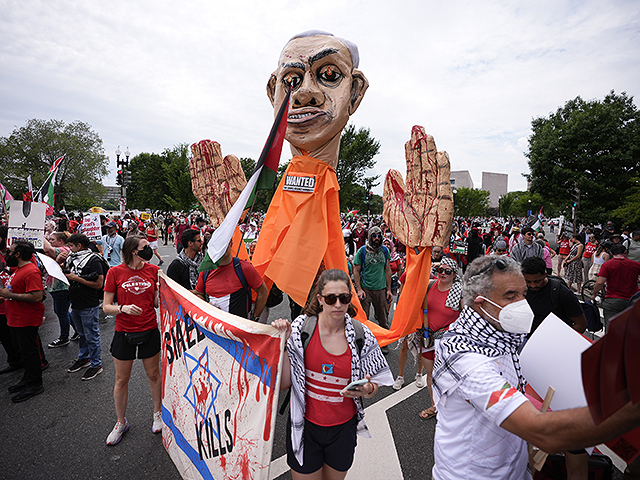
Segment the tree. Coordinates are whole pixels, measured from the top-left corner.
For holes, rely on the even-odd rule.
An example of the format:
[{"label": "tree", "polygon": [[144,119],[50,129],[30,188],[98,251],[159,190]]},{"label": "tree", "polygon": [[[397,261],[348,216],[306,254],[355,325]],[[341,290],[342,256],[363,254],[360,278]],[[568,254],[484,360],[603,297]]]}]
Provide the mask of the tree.
[{"label": "tree", "polygon": [[164,194],[164,199],[171,209],[181,211],[190,211],[193,207],[197,205],[197,199],[193,193],[192,188],[189,166],[189,146],[185,142],[176,146],[172,149],[165,149],[162,155],[164,161],[163,166],[164,171],[167,181],[168,193]]},{"label": "tree", "polygon": [[627,227],[633,229],[638,229],[640,226],[640,177],[635,177],[631,179],[632,185],[628,191],[624,192],[624,202],[617,208],[613,211],[612,216],[616,224],[620,227]]},{"label": "tree", "polygon": [[101,183],[103,177],[107,175],[108,158],[104,154],[104,150],[101,137],[87,124],[78,120],[68,124],[61,120],[49,120],[31,119],[22,127],[15,129],[9,137],[0,137],[0,165],[2,165],[2,182],[16,198],[20,198],[20,194],[27,191],[27,177],[31,174],[33,186],[36,191],[43,185],[52,164],[62,155],[67,155],[59,167],[54,188],[56,208],[86,209],[87,205],[92,206],[97,198],[103,198],[104,188]]},{"label": "tree", "polygon": [[500,207],[501,215],[505,217],[511,216],[524,217],[528,215],[527,211],[531,210],[534,215],[537,215],[541,208],[544,207],[544,211],[548,216],[555,213],[555,208],[552,204],[546,203],[542,196],[539,194],[526,191],[514,191],[502,196],[500,200]]},{"label": "tree", "polygon": [[490,192],[485,190],[461,187],[456,189],[454,196],[454,201],[455,215],[465,217],[484,216],[489,206],[489,200]]},{"label": "tree", "polygon": [[633,178],[640,175],[640,114],[631,97],[624,92],[618,96],[613,90],[602,100],[585,101],[579,96],[569,102],[548,117],[535,118],[532,122],[533,133],[529,139],[529,148],[526,154],[531,172],[527,177],[531,182],[531,192],[540,194],[545,202],[555,203],[561,210],[570,211],[572,189],[576,181],[580,192],[579,219],[583,222],[600,222],[608,220],[612,211],[630,202],[627,193],[633,185]]},{"label": "tree", "polygon": [[164,166],[166,162],[166,158],[162,155],[151,153],[141,153],[130,159],[129,168],[131,172],[131,183],[127,188],[127,208],[142,210],[146,209],[166,211],[170,209],[169,204],[165,199],[165,196],[170,194],[167,175]]},{"label": "tree", "polygon": [[[342,133],[338,164],[336,168],[336,174],[340,188],[339,196],[341,208],[344,212],[348,209],[366,209],[365,197],[361,194],[371,190],[364,190],[376,185],[374,181],[379,177],[365,177],[365,172],[376,164],[373,158],[379,151],[380,143],[370,136],[370,129],[362,127],[356,131],[356,127],[349,123]],[[364,181],[370,179],[369,185]]]}]

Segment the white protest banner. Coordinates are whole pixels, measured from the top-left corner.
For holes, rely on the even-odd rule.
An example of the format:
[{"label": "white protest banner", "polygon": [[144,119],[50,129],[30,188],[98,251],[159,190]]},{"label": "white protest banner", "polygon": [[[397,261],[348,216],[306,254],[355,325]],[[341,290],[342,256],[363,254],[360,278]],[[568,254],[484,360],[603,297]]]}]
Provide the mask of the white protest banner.
[{"label": "white protest banner", "polygon": [[284,348],[284,335],[271,327],[243,319],[222,311],[202,300],[159,272],[162,351],[163,396],[162,402],[163,442],[183,479],[203,479],[236,478],[246,480],[268,479]]},{"label": "white protest banner", "polygon": [[7,244],[10,245],[16,241],[27,241],[33,244],[36,249],[43,249],[44,241],[44,225],[47,205],[43,203],[27,202],[12,200],[9,213],[8,235]]},{"label": "white protest banner", "polygon": [[84,215],[83,219],[82,228],[82,233],[87,236],[91,240],[100,240],[102,236],[100,213],[89,213]]}]

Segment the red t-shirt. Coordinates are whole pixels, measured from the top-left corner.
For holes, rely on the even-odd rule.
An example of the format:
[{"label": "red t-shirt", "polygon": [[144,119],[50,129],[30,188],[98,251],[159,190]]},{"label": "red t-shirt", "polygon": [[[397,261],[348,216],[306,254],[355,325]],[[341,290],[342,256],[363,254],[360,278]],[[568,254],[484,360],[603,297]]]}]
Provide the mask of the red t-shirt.
[{"label": "red t-shirt", "polygon": [[[5,270],[6,265],[4,261],[4,255],[0,254],[0,287],[4,288],[7,284],[9,280],[10,276],[9,271]],[[5,299],[0,297],[0,315],[5,315],[6,310],[5,309]]]},{"label": "red t-shirt", "polygon": [[132,315],[121,313],[116,315],[115,330],[121,332],[139,332],[153,329],[158,327],[154,303],[159,267],[146,262],[141,269],[135,270],[123,263],[108,270],[104,288],[105,292],[115,293],[119,305],[135,305],[143,309],[143,313],[139,315]]},{"label": "red t-shirt", "polygon": [[460,312],[457,311],[445,306],[445,304],[449,291],[441,292],[438,288],[438,281],[436,281],[429,290],[427,295],[428,315],[428,320],[429,328],[434,332],[448,326],[458,318]]},{"label": "red t-shirt", "polygon": [[597,249],[597,245],[589,242],[585,245],[583,254],[583,258],[591,258],[596,250]]},{"label": "red t-shirt", "polygon": [[568,239],[564,239],[559,242],[560,247],[558,253],[560,255],[569,255],[570,251],[570,243]]},{"label": "red t-shirt", "polygon": [[[45,310],[43,302],[30,302],[8,299],[4,302],[6,313],[8,326],[13,327],[40,326],[42,323]],[[16,268],[11,275],[4,286],[16,293],[25,293],[43,290],[42,275],[38,267],[32,263],[28,263],[22,267]]]},{"label": "red t-shirt", "polygon": [[158,237],[157,237],[155,228],[147,228],[145,232],[147,241],[150,242],[156,241]]},{"label": "red t-shirt", "polygon": [[351,351],[348,346],[344,354],[334,355],[326,351],[322,344],[318,328],[316,328],[305,351],[305,389],[306,403],[305,418],[316,425],[325,426],[333,426],[342,424],[350,420],[356,413],[355,401],[341,396],[339,392],[351,382]]},{"label": "red t-shirt", "polygon": [[638,292],[638,277],[640,274],[640,263],[626,258],[612,258],[604,263],[597,276],[606,278],[606,293],[605,298],[611,298],[630,299],[634,294]]}]

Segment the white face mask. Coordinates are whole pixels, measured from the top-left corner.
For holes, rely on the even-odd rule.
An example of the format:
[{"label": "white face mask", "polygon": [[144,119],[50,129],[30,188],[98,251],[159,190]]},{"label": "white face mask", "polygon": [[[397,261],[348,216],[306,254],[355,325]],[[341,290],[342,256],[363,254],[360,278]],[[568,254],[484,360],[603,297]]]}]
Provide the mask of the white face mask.
[{"label": "white face mask", "polygon": [[528,303],[525,299],[509,304],[504,307],[501,307],[492,301],[482,296],[478,296],[500,309],[498,320],[487,312],[480,306],[480,309],[487,315],[495,321],[499,323],[502,328],[508,332],[521,334],[530,332],[534,315]]}]

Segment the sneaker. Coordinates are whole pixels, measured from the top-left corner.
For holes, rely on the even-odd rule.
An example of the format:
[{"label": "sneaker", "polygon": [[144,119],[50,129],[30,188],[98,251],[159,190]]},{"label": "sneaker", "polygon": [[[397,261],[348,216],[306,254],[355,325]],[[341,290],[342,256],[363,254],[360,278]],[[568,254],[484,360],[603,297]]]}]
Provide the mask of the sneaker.
[{"label": "sneaker", "polygon": [[164,263],[163,259],[162,261],[161,259],[160,262],[159,261],[158,266],[162,266]]},{"label": "sneaker", "polygon": [[152,431],[155,435],[155,433],[160,433],[162,430],[163,425],[162,416],[162,412],[160,411],[156,411],[158,412],[154,412],[153,417]]},{"label": "sneaker", "polygon": [[395,381],[392,387],[395,390],[400,390],[404,383],[404,379],[403,376],[398,376]]},{"label": "sneaker", "polygon": [[117,422],[111,432],[108,436],[106,440],[106,445],[115,445],[121,441],[123,434],[127,432],[129,428],[129,424],[126,418],[124,423]]},{"label": "sneaker", "polygon": [[103,372],[103,369],[101,365],[97,367],[89,367],[84,373],[81,379],[84,380],[89,380],[94,378],[99,374]]},{"label": "sneaker", "polygon": [[68,345],[70,343],[69,339],[63,340],[65,339],[59,338],[55,340],[48,344],[48,348],[56,348]]},{"label": "sneaker", "polygon": [[419,373],[416,373],[415,380],[417,388],[423,388],[425,385],[425,380],[423,375]]},{"label": "sneaker", "polygon": [[381,346],[381,352],[384,354],[382,355],[387,355],[389,352],[389,347],[387,346],[383,346],[382,348]]},{"label": "sneaker", "polygon": [[71,341],[77,341],[80,337],[79,333],[77,332],[75,332],[70,338]]},{"label": "sneaker", "polygon": [[35,396],[44,392],[44,389],[42,385],[37,386],[29,386],[21,390],[18,394],[11,398],[13,403],[19,403],[27,400]]},{"label": "sneaker", "polygon": [[68,369],[68,373],[73,373],[90,366],[90,360],[88,359],[77,359]]}]

